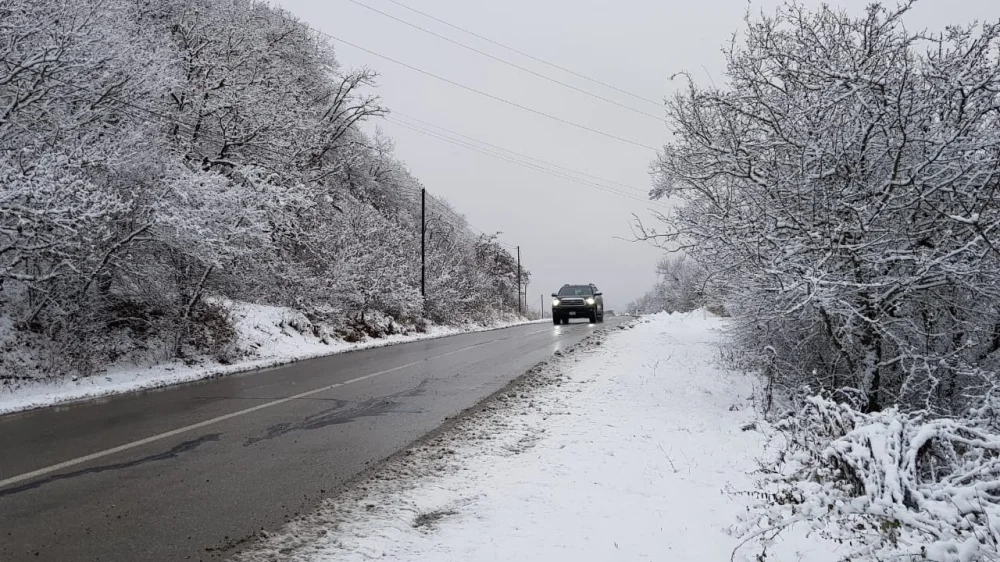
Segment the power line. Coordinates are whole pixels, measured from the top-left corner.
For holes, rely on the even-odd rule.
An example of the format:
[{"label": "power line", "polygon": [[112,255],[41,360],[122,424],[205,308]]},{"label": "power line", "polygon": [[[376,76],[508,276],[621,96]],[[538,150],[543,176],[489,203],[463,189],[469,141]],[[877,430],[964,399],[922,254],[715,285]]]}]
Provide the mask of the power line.
[{"label": "power line", "polygon": [[480,55],[521,71],[599,100],[651,118],[663,123],[665,118],[629,106],[572,85],[522,66],[463,43],[373,7],[357,0],[347,0],[347,1],[388,18]]},{"label": "power line", "polygon": [[428,200],[432,206],[436,207],[439,212],[449,215],[455,220],[465,224],[469,229],[481,235],[485,235],[485,233],[471,224],[467,217],[459,214],[439,199],[424,188],[423,191],[427,194]]},{"label": "power line", "polygon": [[645,102],[662,107],[662,102],[653,100],[620,88],[548,61],[519,50],[489,38],[416,9],[395,0],[387,0],[390,2],[405,9],[479,39],[535,61],[594,83]]},{"label": "power line", "polygon": [[641,194],[645,196],[647,192],[638,188],[622,183],[579,171],[507,149],[502,147],[446,128],[414,117],[410,116],[398,111],[392,111],[391,116],[400,116],[410,120],[483,145],[522,158],[533,161],[605,183],[618,186]]},{"label": "power line", "polygon": [[468,218],[458,213],[446,205],[434,195],[430,195],[432,205],[436,207],[439,212],[446,214],[452,217],[453,219],[462,223],[472,231],[482,236],[490,236],[484,231],[471,224]]},{"label": "power line", "polygon": [[453,139],[437,132],[396,120],[389,120],[408,129],[467,149],[511,163],[546,173],[550,175],[595,188],[612,194],[655,206],[663,206],[657,203],[593,182],[574,177],[560,172],[554,171],[533,163],[520,161],[503,154],[488,150],[457,139]]},{"label": "power line", "polygon": [[436,208],[439,213],[447,214],[455,220],[461,222],[468,228],[482,237],[494,237],[493,242],[502,246],[512,249],[518,248],[518,246],[504,242],[497,237],[499,233],[493,234],[487,234],[483,231],[472,225],[468,218],[457,213],[442,202],[442,200],[430,193],[428,190],[424,189],[427,195],[429,203]]},{"label": "power line", "polygon": [[313,29],[318,33],[336,41],[403,67],[454,86],[483,96],[530,113],[538,115],[543,117],[615,140],[635,146],[655,151],[655,147],[648,145],[567,120],[542,111],[531,108],[449,79],[387,56],[321,31]]},{"label": "power line", "polygon": [[[437,208],[439,212],[446,214],[455,220],[461,223],[467,228],[476,233],[483,236],[487,236],[486,233],[471,223],[467,217],[457,212],[445,203],[443,199],[440,199],[425,188],[407,185],[409,186],[397,186],[398,192],[410,197],[415,201],[419,202],[422,192],[426,193],[429,203]],[[374,150],[374,147],[361,143],[357,143],[361,146]],[[503,244],[512,248],[517,246]]]},{"label": "power line", "polygon": [[465,224],[469,229],[481,235],[485,235],[485,232],[479,229],[470,223],[467,217],[459,214],[455,211],[447,206],[434,195],[429,195],[431,205],[435,207],[440,213],[447,214],[455,220]]},{"label": "power line", "polygon": [[400,189],[403,193],[416,199],[420,200],[422,190],[426,195],[426,201],[440,213],[448,215],[454,220],[461,223],[470,230],[477,234],[486,235],[483,231],[477,228],[469,222],[468,218],[461,215],[446,205],[440,200],[425,188],[413,188],[409,189]]},{"label": "power line", "polygon": [[389,118],[390,121],[411,130],[451,144],[469,149],[482,154],[535,170],[557,177],[565,179],[616,195],[654,206],[664,206],[659,204],[610,187],[555,171],[533,163],[521,161],[499,153],[456,139],[451,138],[437,132],[401,121]]},{"label": "power line", "polygon": [[[449,215],[455,220],[465,224],[465,226],[484,237],[489,236],[496,236],[496,234],[487,234],[482,230],[472,225],[468,218],[463,215],[459,214],[448,206],[440,199],[436,196],[430,193],[428,190],[424,189],[427,194],[429,202],[440,212]],[[502,241],[497,238],[493,241],[508,248],[517,248],[517,246]]]}]

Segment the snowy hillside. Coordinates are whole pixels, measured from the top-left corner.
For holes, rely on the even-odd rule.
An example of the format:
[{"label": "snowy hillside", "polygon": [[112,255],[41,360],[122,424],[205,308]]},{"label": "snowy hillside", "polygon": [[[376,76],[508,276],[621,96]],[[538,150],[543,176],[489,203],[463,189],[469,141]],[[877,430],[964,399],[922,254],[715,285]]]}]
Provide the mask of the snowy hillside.
[{"label": "snowy hillside", "polygon": [[294,309],[350,339],[362,339],[387,317],[399,325],[489,323],[518,308],[520,290],[531,278],[494,236],[473,230],[447,203],[428,195],[422,209],[422,185],[394,155],[391,138],[363,133],[361,124],[388,112],[373,92],[375,72],[343,69],[329,44],[285,11],[257,1],[166,0],[161,2],[16,0],[0,7],[0,61],[0,189],[0,383],[102,374],[108,366],[158,355],[157,362],[213,356],[222,361],[244,333],[215,301],[230,300]]}]

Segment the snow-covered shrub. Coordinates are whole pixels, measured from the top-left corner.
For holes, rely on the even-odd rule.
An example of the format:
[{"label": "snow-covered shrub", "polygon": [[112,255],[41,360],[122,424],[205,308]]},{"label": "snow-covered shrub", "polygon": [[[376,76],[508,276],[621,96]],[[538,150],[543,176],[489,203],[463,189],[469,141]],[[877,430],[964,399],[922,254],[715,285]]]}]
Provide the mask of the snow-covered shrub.
[{"label": "snow-covered shrub", "polygon": [[867,414],[825,398],[813,396],[797,414],[777,424],[779,432],[775,439],[780,454],[764,464],[761,492],[754,493],[761,501],[737,530],[749,542],[766,552],[768,541],[794,525],[806,525],[827,538],[844,546],[844,560],[879,560],[902,559],[962,562],[1000,559],[1000,434],[991,415],[977,415],[969,419],[931,418],[918,414],[905,414],[894,408]]},{"label": "snow-covered shrub", "polygon": [[715,313],[720,314],[724,312],[721,295],[711,292],[719,287],[708,284],[708,272],[686,254],[669,254],[661,259],[657,266],[658,283],[642,297],[626,306],[626,311],[632,314],[650,314],[664,311],[669,312],[687,312],[703,307],[709,308]]},{"label": "snow-covered shrub", "polygon": [[667,255],[657,264],[657,273],[661,280],[663,297],[665,304],[665,310],[669,312],[685,312],[694,310],[707,304],[711,297],[705,293],[708,287],[707,271],[688,256],[683,254]]}]

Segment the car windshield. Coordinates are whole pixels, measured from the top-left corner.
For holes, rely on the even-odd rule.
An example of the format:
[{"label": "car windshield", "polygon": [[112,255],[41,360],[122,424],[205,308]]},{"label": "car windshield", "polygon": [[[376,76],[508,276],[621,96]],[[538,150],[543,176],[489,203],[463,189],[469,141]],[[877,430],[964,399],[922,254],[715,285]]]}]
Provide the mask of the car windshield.
[{"label": "car windshield", "polygon": [[558,296],[592,296],[593,292],[590,286],[565,286],[559,291]]}]

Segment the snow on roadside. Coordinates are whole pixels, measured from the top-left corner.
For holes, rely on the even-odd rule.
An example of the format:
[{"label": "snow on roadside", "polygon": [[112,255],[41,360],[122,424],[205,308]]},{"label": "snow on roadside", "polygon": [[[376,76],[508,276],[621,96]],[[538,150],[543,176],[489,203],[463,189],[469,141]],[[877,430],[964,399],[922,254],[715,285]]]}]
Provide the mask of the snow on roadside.
[{"label": "snow on roadside", "polygon": [[[436,560],[441,561],[511,560],[657,560],[700,561],[729,560],[739,540],[728,533],[749,501],[726,490],[752,490],[751,476],[764,449],[763,435],[743,429],[755,416],[747,401],[752,394],[752,379],[717,367],[716,330],[724,321],[700,312],[687,315],[657,315],[592,337],[567,354],[539,368],[443,432],[392,459],[308,516],[292,523],[235,557],[241,562],[284,561]],[[788,558],[772,555],[768,560],[824,559],[806,540],[783,546]]]},{"label": "snow on roadside", "polygon": [[313,334],[308,320],[301,314],[287,308],[243,303],[227,303],[237,331],[237,347],[249,355],[242,360],[226,365],[207,360],[192,365],[179,361],[163,362],[148,366],[121,365],[112,367],[100,375],[82,378],[49,379],[35,382],[26,382],[14,387],[0,388],[0,415],[20,411],[86,399],[161,387],[285,364],[345,352],[424,340],[477,331],[485,331],[535,322],[531,321],[498,322],[490,325],[444,326],[430,326],[425,333],[400,334],[353,343],[328,338],[322,339]]}]

